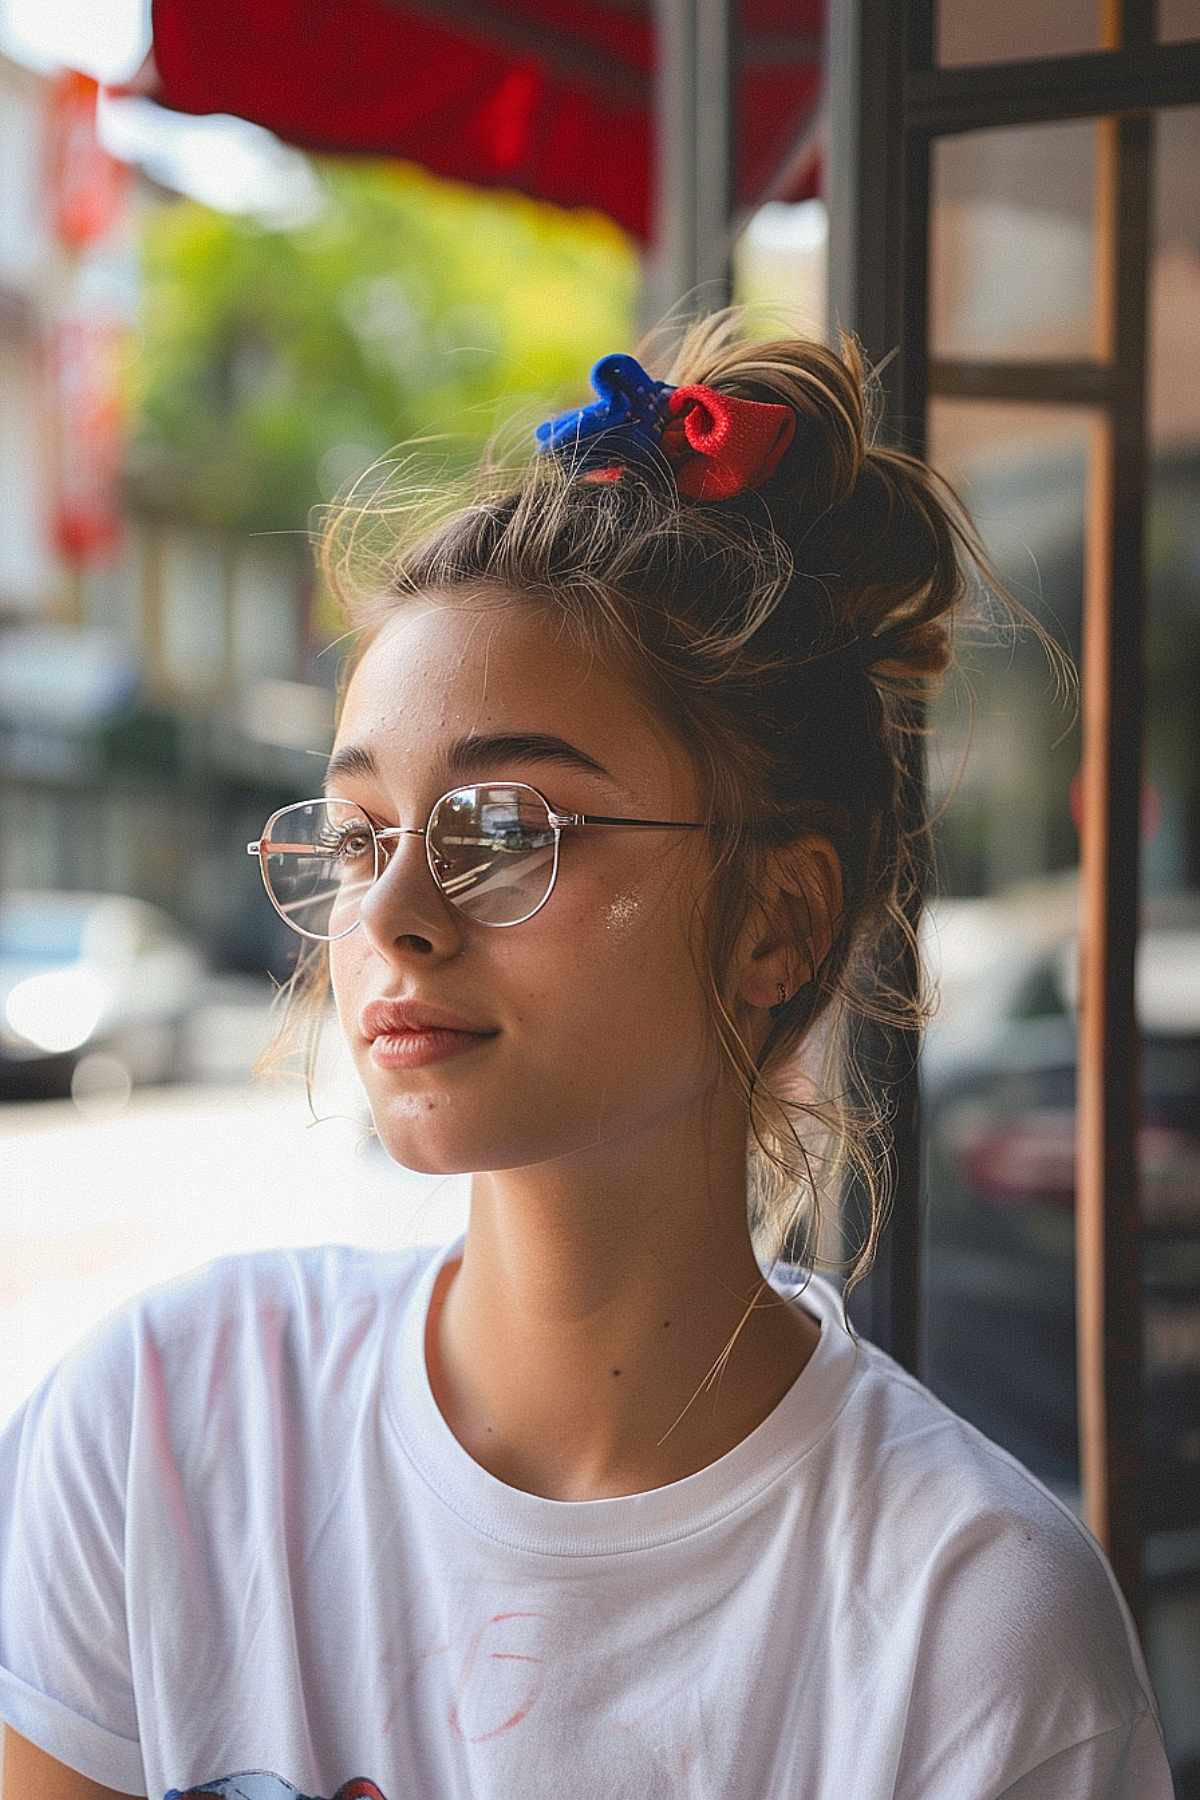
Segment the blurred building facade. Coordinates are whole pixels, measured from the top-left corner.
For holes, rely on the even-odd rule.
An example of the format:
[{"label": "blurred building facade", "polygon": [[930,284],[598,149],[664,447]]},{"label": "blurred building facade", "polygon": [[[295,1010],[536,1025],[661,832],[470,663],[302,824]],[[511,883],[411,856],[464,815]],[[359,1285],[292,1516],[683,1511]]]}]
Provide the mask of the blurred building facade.
[{"label": "blurred building facade", "polygon": [[50,312],[53,246],[43,200],[37,150],[45,102],[45,79],[29,69],[0,55],[0,489],[4,496],[4,529],[0,536],[0,605],[5,620],[41,614],[55,575],[40,511],[43,490],[40,475],[49,462],[38,392],[38,372],[44,323]]},{"label": "blurred building facade", "polygon": [[140,895],[166,907],[195,932],[217,966],[262,970],[286,950],[256,892],[257,872],[246,857],[235,863],[229,847],[256,835],[273,791],[281,804],[312,778],[313,761],[299,747],[322,744],[332,728],[331,670],[315,665],[308,618],[314,576],[304,538],[250,539],[147,513],[128,503],[121,475],[130,369],[138,354],[139,238],[147,212],[180,199],[142,169],[118,163],[95,142],[95,82],[67,72],[55,79],[0,55],[0,489],[5,514],[0,546],[0,863],[5,887],[92,889]]}]

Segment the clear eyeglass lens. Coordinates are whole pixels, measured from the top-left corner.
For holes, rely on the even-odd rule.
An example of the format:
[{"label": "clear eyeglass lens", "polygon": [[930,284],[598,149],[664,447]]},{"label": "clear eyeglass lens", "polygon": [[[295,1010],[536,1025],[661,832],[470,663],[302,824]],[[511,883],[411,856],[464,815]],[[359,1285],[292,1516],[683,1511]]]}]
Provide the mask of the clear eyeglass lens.
[{"label": "clear eyeglass lens", "polygon": [[[460,788],[441,800],[429,825],[428,852],[436,880],[443,893],[477,923],[516,924],[537,910],[549,891],[554,872],[555,832],[544,804],[535,792],[519,784],[490,784]],[[303,802],[278,814],[264,843],[266,879],[276,908],[293,927],[314,937],[340,937],[356,925],[362,900],[399,840],[380,846],[362,809],[349,801],[333,800]]]},{"label": "clear eyeglass lens", "polygon": [[284,919],[297,930],[315,937],[337,937],[356,923],[360,899],[373,882],[381,859],[371,824],[359,807],[343,800],[316,800],[291,806],[276,815],[263,842],[265,876],[272,900]]},{"label": "clear eyeglass lens", "polygon": [[514,924],[531,915],[543,903],[553,880],[557,837],[544,803],[534,791],[519,784],[490,784],[461,788],[441,799],[430,826],[429,848],[436,878],[443,892],[474,921],[489,924]]}]

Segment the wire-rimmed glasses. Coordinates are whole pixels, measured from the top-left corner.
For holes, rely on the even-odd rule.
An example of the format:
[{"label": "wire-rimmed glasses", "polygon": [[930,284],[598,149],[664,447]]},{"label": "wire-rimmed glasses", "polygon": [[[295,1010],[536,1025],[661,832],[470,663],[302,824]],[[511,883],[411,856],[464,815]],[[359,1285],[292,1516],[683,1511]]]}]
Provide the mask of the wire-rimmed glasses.
[{"label": "wire-rimmed glasses", "polygon": [[341,798],[320,798],[287,805],[269,816],[259,839],[247,844],[247,853],[258,856],[264,885],[273,907],[291,929],[309,938],[332,941],[348,935],[359,924],[361,903],[387,859],[381,845],[405,835],[424,835],[428,865],[438,890],[477,924],[511,926],[532,918],[551,896],[558,871],[560,838],[564,827],[623,826],[662,829],[704,829],[699,822],[645,820],[556,811],[541,792],[527,783],[508,781],[469,785],[449,790],[433,804],[426,827],[380,828],[357,803]]}]

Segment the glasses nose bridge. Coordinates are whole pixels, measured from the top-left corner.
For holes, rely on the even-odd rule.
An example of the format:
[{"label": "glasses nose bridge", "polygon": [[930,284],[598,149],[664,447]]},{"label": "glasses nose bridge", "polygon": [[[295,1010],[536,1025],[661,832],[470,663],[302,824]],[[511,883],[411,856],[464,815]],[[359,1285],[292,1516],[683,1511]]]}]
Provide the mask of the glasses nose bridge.
[{"label": "glasses nose bridge", "polygon": [[[427,839],[428,825],[420,827],[393,827],[383,828],[372,825],[372,829],[379,851],[379,865],[376,875],[376,882],[380,879],[390,866],[400,839],[411,836]],[[428,848],[426,843],[423,847],[426,864],[428,868]]]},{"label": "glasses nose bridge", "polygon": [[[410,837],[426,839],[428,827],[381,827],[368,820],[376,845],[376,869],[374,877],[361,891],[358,902],[359,924],[363,907],[369,902],[374,907],[381,897],[379,890],[392,865],[396,849],[403,839]],[[427,848],[423,843],[420,855],[425,865],[425,878],[437,889],[439,884],[430,867]]]}]

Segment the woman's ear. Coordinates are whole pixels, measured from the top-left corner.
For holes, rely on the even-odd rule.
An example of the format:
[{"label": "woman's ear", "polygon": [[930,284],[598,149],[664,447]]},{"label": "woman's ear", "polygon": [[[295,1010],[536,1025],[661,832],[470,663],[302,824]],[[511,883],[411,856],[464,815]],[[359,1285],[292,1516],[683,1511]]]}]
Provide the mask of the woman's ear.
[{"label": "woman's ear", "polygon": [[[775,852],[771,870],[776,893],[767,931],[752,945],[744,995],[753,1005],[769,1007],[779,1003],[778,985],[783,983],[787,998],[813,978],[831,949],[842,922],[844,895],[841,860],[830,839],[811,831]],[[760,913],[757,924],[765,923]]]},{"label": "woman's ear", "polygon": [[803,841],[802,853],[809,875],[806,891],[812,895],[812,919],[807,931],[812,948],[812,964],[803,974],[803,980],[812,980],[828,955],[841,924],[845,902],[841,860],[831,841],[825,836],[814,834]]}]

